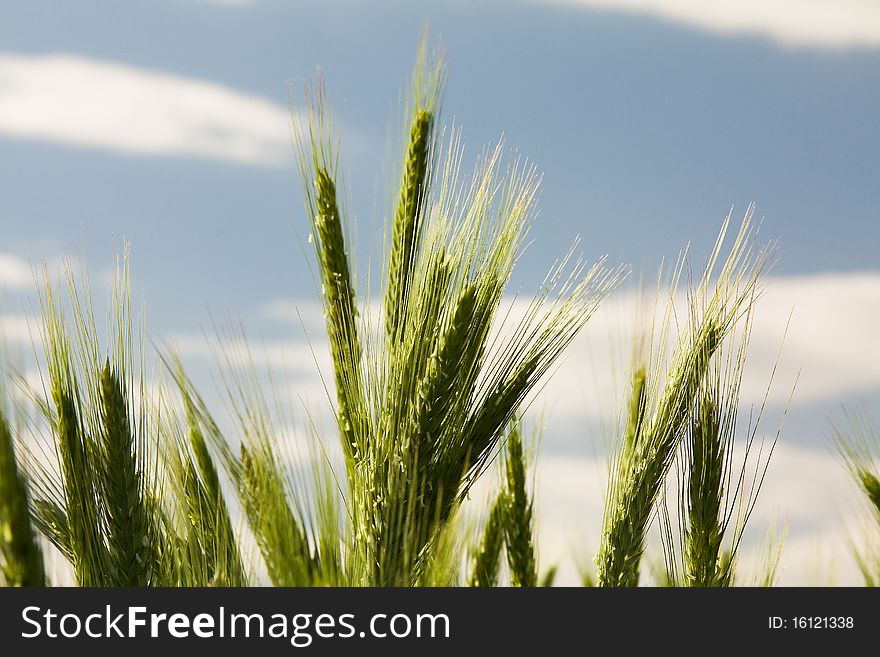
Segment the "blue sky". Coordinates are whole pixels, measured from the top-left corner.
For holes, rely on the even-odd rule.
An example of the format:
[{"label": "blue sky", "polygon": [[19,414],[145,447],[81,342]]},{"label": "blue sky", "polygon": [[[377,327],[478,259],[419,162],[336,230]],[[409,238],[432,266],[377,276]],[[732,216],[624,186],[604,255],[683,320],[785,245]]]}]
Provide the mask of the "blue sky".
[{"label": "blue sky", "polygon": [[[132,243],[136,290],[142,290],[154,335],[192,341],[213,313],[239,315],[256,334],[282,342],[295,324],[279,308],[308,307],[315,291],[302,244],[306,229],[287,122],[288,98],[299,99],[303,84],[321,66],[342,128],[347,193],[361,253],[379,254],[382,219],[388,206],[389,145],[419,33],[425,23],[446,42],[450,67],[444,118],[461,124],[471,155],[498,138],[536,162],[544,177],[534,239],[515,276],[515,285],[528,293],[579,234],[584,252],[649,273],[690,241],[697,255],[706,251],[731,205],[736,216],[756,201],[765,239],[780,239],[779,285],[768,292],[768,319],[754,339],[759,370],[772,362],[789,313],[795,311],[775,409],[780,410],[799,371],[804,376],[787,424],[792,452],[778,480],[796,476],[798,459],[827,459],[816,467],[838,487],[827,450],[827,419],[844,400],[880,398],[880,359],[873,338],[880,315],[880,184],[880,9],[866,0],[792,2],[612,0],[397,2],[306,2],[274,0],[165,0],[146,3],[111,0],[71,3],[30,0],[0,4],[0,285],[13,292],[6,316],[14,317],[32,294],[26,265],[82,248],[94,272],[105,271],[123,239]],[[565,400],[561,387],[554,403],[564,407],[544,443],[551,459],[591,452],[572,432],[584,415],[601,416],[587,387]],[[809,531],[838,531],[814,517],[796,537],[808,543]],[[315,387],[314,378],[303,375],[299,385]]]},{"label": "blue sky", "polygon": [[[532,158],[545,173],[538,238],[519,274],[525,285],[580,233],[587,253],[649,269],[690,241],[706,246],[729,207],[756,201],[768,236],[781,238],[780,272],[873,270],[879,230],[880,186],[875,185],[880,149],[880,49],[788,46],[760,34],[718,35],[652,16],[540,3],[280,2],[227,3],[192,0],[162,2],[4,3],[0,11],[0,52],[25,55],[70,54],[215,83],[283,107],[319,66],[323,69],[342,123],[351,206],[360,227],[375,228],[385,197],[388,135],[422,24],[426,21],[447,42],[451,69],[445,116],[460,122],[473,151],[504,133],[507,143]],[[24,139],[0,131],[0,208],[7,249],[37,257],[82,240],[89,254],[104,258],[121,235],[132,241],[141,281],[148,291],[176,283],[181,297],[237,306],[257,293],[307,295],[314,290],[303,274],[293,228],[302,229],[301,201],[291,166],[255,167],[181,154],[174,157],[140,157]]]}]

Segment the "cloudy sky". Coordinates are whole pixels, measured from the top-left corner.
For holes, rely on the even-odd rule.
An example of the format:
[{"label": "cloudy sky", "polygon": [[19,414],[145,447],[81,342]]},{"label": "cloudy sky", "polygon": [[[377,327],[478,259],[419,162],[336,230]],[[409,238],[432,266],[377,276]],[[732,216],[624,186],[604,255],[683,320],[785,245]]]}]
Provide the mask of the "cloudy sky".
[{"label": "cloudy sky", "polygon": [[[305,224],[293,161],[288,104],[320,66],[326,78],[342,133],[346,191],[360,254],[377,254],[389,189],[389,143],[419,32],[425,22],[446,42],[451,69],[444,117],[461,125],[471,154],[498,138],[535,161],[544,174],[538,223],[513,283],[526,295],[577,235],[587,258],[608,257],[650,277],[689,242],[697,258],[707,250],[730,207],[736,217],[756,202],[764,239],[779,239],[779,260],[758,311],[743,403],[760,403],[787,324],[789,328],[768,408],[766,428],[772,435],[798,382],[755,521],[755,550],[774,518],[788,529],[782,581],[853,581],[853,568],[842,539],[847,526],[858,526],[861,510],[828,447],[829,421],[845,402],[880,406],[880,265],[875,250],[880,238],[880,5],[872,0],[594,0],[303,2],[292,0],[173,0],[72,3],[19,0],[0,4],[0,287],[5,288],[1,327],[8,341],[28,340],[27,310],[33,303],[31,265],[82,251],[99,279],[125,239],[132,244],[135,289],[146,305],[151,336],[176,341],[193,368],[207,371],[210,359],[201,336],[223,314],[241,317],[267,363],[283,363],[296,394],[321,407],[316,369],[300,328],[297,309],[322,359],[313,280],[304,252]],[[630,286],[617,293],[594,320],[535,406],[546,420],[539,477],[546,560],[595,549],[604,485],[604,444],[620,403],[613,385],[625,365],[637,296]]]}]

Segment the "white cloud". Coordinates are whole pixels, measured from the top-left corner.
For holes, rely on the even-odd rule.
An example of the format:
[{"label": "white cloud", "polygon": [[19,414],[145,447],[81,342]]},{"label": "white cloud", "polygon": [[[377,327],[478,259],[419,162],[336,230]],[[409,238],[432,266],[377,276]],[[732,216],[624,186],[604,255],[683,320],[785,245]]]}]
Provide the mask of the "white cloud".
[{"label": "white cloud", "polygon": [[880,46],[880,4],[875,0],[539,0],[537,1],[579,6],[594,9],[646,14],[711,32],[730,34],[753,34],[765,36],[785,44],[836,48],[860,46],[875,47]]},{"label": "white cloud", "polygon": [[202,334],[182,334],[170,337],[168,343],[176,353],[189,358],[214,359],[218,357],[238,366],[254,365],[259,371],[270,367],[275,374],[282,374],[302,378],[318,380],[318,372],[330,373],[331,362],[326,340],[319,333],[311,344],[305,340],[284,340],[264,341],[223,337],[216,340],[212,335],[211,342]]},{"label": "white cloud", "polygon": [[5,289],[27,289],[33,286],[33,274],[30,266],[27,261],[12,254],[4,253],[0,253],[0,290]]},{"label": "white cloud", "polygon": [[39,328],[32,325],[25,316],[19,315],[0,315],[0,354],[2,354],[2,349],[3,343],[12,343],[22,345],[30,344],[33,339],[39,339],[41,334]]},{"label": "white cloud", "polygon": [[[71,256],[54,256],[32,264],[26,259],[14,254],[0,252],[0,293],[11,291],[32,291],[43,280],[47,272],[51,281],[62,281],[70,277],[76,277],[80,276],[84,263],[81,259]],[[103,281],[107,276],[98,277]]]},{"label": "white cloud", "polygon": [[262,308],[261,316],[269,321],[290,325],[298,329],[304,329],[310,337],[317,338],[323,334],[324,320],[324,312],[320,303],[316,301],[303,302],[299,300],[282,298],[266,302]]},{"label": "white cloud", "polygon": [[43,140],[139,155],[158,156],[192,156],[264,165],[282,165],[291,159],[290,123],[288,109],[258,96],[242,93],[215,83],[73,55],[26,56],[0,53],[0,133],[18,138]]},{"label": "white cloud", "polygon": [[[787,386],[800,373],[794,403],[804,404],[841,396],[857,395],[869,388],[880,386],[880,343],[876,340],[877,328],[880,324],[880,275],[873,273],[861,274],[832,274],[779,278],[769,282],[767,296],[759,301],[755,331],[752,341],[752,361],[769,363],[780,342],[781,330],[791,312],[791,325],[786,336],[778,374],[777,401],[788,394]],[[758,391],[760,374],[753,368],[747,381],[753,393]]]}]

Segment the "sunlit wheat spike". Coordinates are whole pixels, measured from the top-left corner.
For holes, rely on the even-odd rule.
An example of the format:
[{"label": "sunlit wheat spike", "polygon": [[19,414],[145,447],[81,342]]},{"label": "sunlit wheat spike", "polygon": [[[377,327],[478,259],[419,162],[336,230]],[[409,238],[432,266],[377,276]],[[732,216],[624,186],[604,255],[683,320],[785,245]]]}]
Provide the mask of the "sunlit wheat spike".
[{"label": "sunlit wheat spike", "polygon": [[[759,408],[750,411],[748,425],[737,420],[742,402],[740,395],[755,307],[751,300],[719,349],[696,397],[678,460],[677,477],[679,490],[678,533],[672,530],[665,504],[661,504],[661,533],[667,565],[666,579],[679,585],[695,587],[729,587],[735,584],[737,562],[745,530],[759,495],[776,442],[776,437],[766,446],[763,438],[758,439],[760,422],[770,385]],[[768,581],[772,581],[773,561],[767,561]],[[734,458],[736,444],[742,447],[742,457]]]},{"label": "sunlit wheat spike", "polygon": [[149,582],[157,560],[151,544],[156,537],[150,533],[150,517],[145,501],[145,474],[138,463],[137,442],[133,436],[125,390],[112,366],[107,361],[100,376],[101,417],[103,428],[99,449],[101,457],[99,485],[106,524],[109,571],[113,586],[146,586]]},{"label": "sunlit wheat spike", "polygon": [[533,504],[526,486],[526,470],[520,422],[514,421],[509,431],[505,448],[505,466],[506,479],[505,494],[508,501],[505,517],[506,548],[512,586],[535,587],[537,583],[537,569],[533,536]]},{"label": "sunlit wheat spike", "polygon": [[242,444],[241,451],[241,479],[239,483],[244,509],[267,568],[270,581],[276,586],[307,586],[320,582],[320,569],[313,556],[307,537],[292,510],[279,468],[268,444],[257,444],[250,450]]},{"label": "sunlit wheat spike", "polygon": [[53,384],[53,394],[58,416],[57,429],[59,450],[65,486],[66,514],[74,559],[74,569],[78,583],[82,586],[101,586],[107,584],[109,570],[106,549],[102,537],[96,484],[92,462],[95,452],[88,447],[89,439],[83,435],[84,429],[80,421],[73,396],[58,381]]},{"label": "sunlit wheat spike", "polygon": [[[46,582],[42,549],[39,544],[31,521],[30,496],[27,480],[18,465],[12,429],[8,423],[2,408],[4,400],[0,398],[0,581],[7,586],[16,587],[33,587],[44,586]],[[0,395],[4,391],[0,387]]]},{"label": "sunlit wheat spike", "polygon": [[472,559],[468,585],[472,587],[494,587],[498,584],[502,550],[504,546],[505,536],[505,524],[508,502],[503,490],[495,499],[491,507],[479,544],[474,551]]},{"label": "sunlit wheat spike", "polygon": [[326,110],[325,93],[320,79],[308,97],[308,126],[297,126],[297,140],[299,170],[302,180],[307,212],[310,218],[319,269],[325,315],[325,322],[333,363],[337,402],[337,417],[346,455],[353,459],[363,451],[366,438],[364,423],[366,414],[363,388],[361,378],[362,347],[358,329],[356,299],[335,177],[335,144]]},{"label": "sunlit wheat spike", "polygon": [[644,366],[638,366],[634,374],[627,418],[627,423],[624,435],[624,449],[631,454],[642,430],[646,409],[647,394],[646,381],[646,372]]},{"label": "sunlit wheat spike", "polygon": [[389,348],[393,349],[401,336],[400,332],[405,324],[404,318],[407,313],[407,304],[423,239],[423,225],[426,221],[425,208],[432,183],[437,122],[445,78],[444,52],[440,45],[431,45],[427,29],[420,40],[409,93],[407,127],[408,135],[405,141],[400,187],[396,207],[391,224],[391,242],[388,257],[385,303],[385,325]]},{"label": "sunlit wheat spike", "polygon": [[412,121],[409,147],[406,160],[400,198],[393,224],[391,252],[389,259],[389,269],[386,302],[386,328],[391,344],[397,339],[401,313],[405,311],[405,302],[414,265],[414,258],[419,242],[421,200],[424,196],[428,175],[430,139],[434,118],[430,110],[420,109]]},{"label": "sunlit wheat spike", "polygon": [[185,394],[184,401],[187,408],[188,438],[193,460],[186,461],[185,476],[185,488],[188,492],[191,517],[198,541],[208,555],[207,562],[213,571],[211,583],[226,586],[242,586],[246,584],[246,576],[228,509],[220,483],[220,477],[205,438],[204,429],[193,400]]},{"label": "sunlit wheat spike", "polygon": [[[672,358],[663,385],[652,387],[647,405],[653,410],[643,422],[641,431],[631,451],[619,449],[612,465],[603,523],[604,527],[597,557],[597,581],[600,586],[637,586],[647,530],[663,482],[673,462],[700,390],[713,358],[724,340],[754,301],[759,278],[767,266],[768,252],[753,250],[751,219],[754,210],[750,208],[716,279],[715,268],[721,255],[728,222],[723,227],[696,289],[688,295],[691,320]],[[678,277],[674,274],[673,291]],[[665,327],[660,334],[666,339]]]},{"label": "sunlit wheat spike", "polygon": [[689,406],[707,370],[710,359],[718,344],[718,330],[711,319],[707,325],[697,332],[692,342],[682,347],[677,367],[662,393],[655,416],[626,462],[620,461],[609,494],[610,506],[606,507],[605,528],[598,557],[598,582],[600,586],[637,586],[639,578],[639,566],[644,548],[645,534],[661,484],[674,457],[681,430],[689,415]]},{"label": "sunlit wheat spike", "polygon": [[330,311],[339,313],[339,317],[332,320],[332,329],[345,336],[355,329],[354,322],[355,309],[354,304],[354,295],[343,230],[336,195],[336,186],[327,169],[319,166],[315,171],[316,202],[318,211],[315,222],[320,244],[322,268],[325,274],[324,284]]},{"label": "sunlit wheat spike", "polygon": [[473,325],[477,299],[477,287],[471,284],[462,293],[457,303],[449,326],[427,366],[427,371],[419,386],[415,427],[417,456],[424,466],[430,461],[432,446],[438,439],[443,426],[445,414],[456,399],[456,391],[453,386],[462,371],[466,371],[469,364],[465,360]]},{"label": "sunlit wheat spike", "polygon": [[[40,293],[47,375],[47,397],[38,404],[52,437],[51,445],[59,466],[57,470],[39,469],[35,471],[35,485],[39,493],[35,508],[38,525],[49,529],[64,521],[65,527],[57,527],[54,537],[63,553],[70,558],[77,583],[84,586],[100,586],[108,583],[108,565],[95,468],[100,459],[93,439],[88,432],[88,421],[91,417],[83,397],[89,393],[89,385],[82,390],[76,364],[90,362],[93,344],[82,341],[73,343],[55,290],[44,268],[44,284]],[[90,323],[83,306],[74,306],[75,327],[85,327]]]},{"label": "sunlit wheat spike", "polygon": [[688,470],[687,494],[688,524],[685,533],[685,562],[687,567],[685,575],[690,585],[704,587],[722,585],[727,576],[721,569],[723,528],[722,505],[724,492],[725,456],[725,447],[721,433],[722,429],[717,403],[709,396],[701,401],[691,433],[690,459]]},{"label": "sunlit wheat spike", "polygon": [[44,285],[39,289],[46,369],[43,391],[30,393],[43,422],[36,426],[55,458],[55,464],[42,463],[31,452],[27,464],[36,492],[33,508],[37,526],[73,565],[74,575],[79,584],[95,586],[144,586],[163,581],[158,546],[164,543],[158,529],[167,523],[163,505],[155,503],[158,462],[155,458],[156,447],[150,427],[154,417],[145,392],[141,345],[136,343],[131,321],[128,251],[115,266],[109,309],[109,335],[106,344],[99,337],[87,273],[77,274],[68,261],[65,298],[43,268]]},{"label": "sunlit wheat spike", "polygon": [[[315,223],[319,238],[321,261],[324,274],[323,287],[327,299],[328,328],[333,334],[333,342],[338,349],[347,348],[347,353],[334,355],[334,360],[340,362],[345,358],[359,359],[359,350],[355,320],[355,299],[344,236],[336,199],[335,185],[328,172],[324,167],[316,170],[316,200],[318,212]],[[346,382],[342,381],[342,388]]]},{"label": "sunlit wheat spike", "polygon": [[[448,430],[453,426],[451,420],[469,399],[477,364],[485,346],[488,322],[487,313],[497,294],[496,278],[490,273],[482,284],[467,284],[446,316],[448,324],[426,364],[426,371],[413,399],[402,396],[403,402],[416,409],[412,440],[403,442],[402,472],[390,474],[383,514],[390,514],[374,535],[378,549],[385,557],[380,562],[380,571],[384,574],[423,568],[424,562],[421,555],[454,508],[460,479],[465,465],[460,454],[450,451],[456,439]],[[402,545],[400,551],[388,546]],[[402,555],[405,565],[397,564]]]}]

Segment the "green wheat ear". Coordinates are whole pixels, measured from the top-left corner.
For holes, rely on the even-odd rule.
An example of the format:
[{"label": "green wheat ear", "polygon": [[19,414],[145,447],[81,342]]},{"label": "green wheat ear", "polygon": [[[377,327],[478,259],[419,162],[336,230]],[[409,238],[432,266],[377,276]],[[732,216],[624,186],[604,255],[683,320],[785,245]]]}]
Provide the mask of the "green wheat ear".
[{"label": "green wheat ear", "polygon": [[436,143],[436,127],[446,74],[442,48],[430,46],[429,35],[425,30],[420,41],[411,83],[408,133],[401,176],[399,196],[391,227],[391,240],[387,276],[385,304],[385,326],[389,347],[394,348],[400,338],[408,310],[408,298],[414,283],[413,278],[416,272],[417,260],[423,240],[424,214],[433,175],[433,162]]},{"label": "green wheat ear", "polygon": [[538,583],[538,579],[533,538],[533,504],[526,487],[526,471],[523,450],[521,424],[517,420],[511,425],[505,449],[506,459],[505,463],[506,481],[505,494],[508,501],[505,517],[506,545],[512,586],[535,587]]},{"label": "green wheat ear", "polygon": [[361,349],[356,324],[355,298],[340,215],[336,197],[336,187],[326,168],[317,166],[315,176],[317,213],[315,226],[320,246],[321,268],[324,275],[323,283],[327,312],[327,325],[335,368],[339,411],[339,422],[349,450],[353,453],[358,452],[353,413],[359,401],[355,386],[360,371]]},{"label": "green wheat ear", "polygon": [[206,432],[210,432],[214,445],[223,442],[215,423],[203,410],[201,400],[193,397],[191,390],[177,379],[185,408],[188,444],[180,445],[181,462],[177,469],[179,485],[185,495],[190,524],[189,550],[191,554],[195,551],[204,565],[204,573],[209,579],[201,585],[242,586],[247,585],[247,576],[242,562],[237,540],[220,482],[220,477],[206,439]]},{"label": "green wheat ear", "polygon": [[327,112],[324,88],[320,78],[313,89],[307,93],[308,126],[297,125],[296,132],[299,171],[302,179],[306,209],[310,220],[319,269],[326,328],[333,364],[337,401],[337,417],[346,457],[355,461],[362,457],[366,430],[365,426],[367,414],[362,381],[362,346],[358,328],[356,296],[346,243],[344,218],[337,195],[337,185],[335,169],[336,147]]},{"label": "green wheat ear", "polygon": [[533,503],[526,486],[526,462],[523,451],[521,420],[515,419],[509,426],[503,451],[502,468],[502,489],[498,494],[489,514],[480,543],[473,552],[468,585],[485,587],[496,586],[499,578],[501,549],[505,548],[511,585],[522,587],[551,586],[557,569],[552,566],[539,581],[534,546]]},{"label": "green wheat ear", "polygon": [[687,489],[688,524],[685,537],[685,561],[687,568],[685,575],[690,585],[701,587],[718,586],[726,584],[729,572],[722,565],[723,512],[722,505],[724,492],[725,456],[725,447],[722,436],[722,422],[717,405],[710,397],[700,403],[692,432],[691,456],[689,466]]},{"label": "green wheat ear", "polygon": [[[745,529],[755,505],[775,447],[776,439],[765,449],[764,441],[757,438],[763,403],[757,412],[750,413],[748,430],[738,425],[738,410],[741,406],[740,391],[747,355],[754,305],[746,308],[737,328],[723,346],[697,396],[691,422],[683,442],[679,463],[679,530],[680,558],[676,558],[676,546],[668,530],[662,532],[668,565],[672,562],[667,578],[690,587],[729,587],[734,585],[738,555]],[[734,451],[735,441],[745,448],[738,466],[735,461]],[[680,561],[681,576],[677,575],[675,561]],[[667,515],[663,514],[664,523],[668,526]]]},{"label": "green wheat ear", "polygon": [[507,513],[508,501],[503,491],[497,495],[489,513],[479,544],[473,551],[471,568],[467,584],[472,587],[494,587],[498,584],[501,561],[501,553],[504,546],[505,536],[505,525]]},{"label": "green wheat ear", "polygon": [[101,533],[101,525],[97,486],[90,456],[94,451],[81,423],[74,396],[57,381],[53,388],[53,398],[57,409],[58,419],[57,426],[58,444],[65,486],[66,514],[77,582],[82,586],[100,586],[105,584],[109,572],[106,548]]},{"label": "green wheat ear", "polygon": [[[51,474],[40,470],[41,477],[35,483],[43,501],[37,499],[35,506],[39,526],[50,528],[64,522],[49,536],[71,560],[76,580],[81,586],[100,586],[106,583],[109,571],[94,463],[98,462],[95,443],[87,429],[88,414],[76,366],[75,346],[71,342],[56,294],[49,280],[48,273],[44,272],[45,284],[41,297],[41,303],[48,374],[48,398],[40,406],[54,438],[54,446],[61,472]],[[77,326],[87,326],[88,322],[77,306],[74,311],[78,320],[84,320]]]},{"label": "green wheat ear", "polygon": [[244,509],[267,568],[270,581],[276,586],[309,586],[321,581],[321,568],[312,552],[307,536],[291,508],[278,462],[268,441],[254,444],[249,450],[243,443],[241,447],[241,474],[239,482],[240,493]]},{"label": "green wheat ear", "polygon": [[414,254],[419,242],[420,214],[428,177],[430,139],[433,125],[433,113],[426,109],[420,109],[413,120],[400,199],[393,224],[386,304],[387,319],[386,328],[390,343],[395,342],[401,324],[400,317],[405,310],[405,302],[414,266]]},{"label": "green wheat ear", "polygon": [[157,567],[157,557],[153,547],[155,536],[151,531],[151,516],[145,500],[145,476],[132,431],[126,393],[120,380],[108,361],[101,372],[100,381],[101,418],[104,429],[99,447],[100,490],[106,521],[108,557],[113,586],[146,586]]},{"label": "green wheat ear", "polygon": [[0,578],[6,586],[19,587],[35,587],[44,586],[46,582],[43,555],[31,522],[30,507],[30,498],[27,481],[17,465],[13,434],[1,407],[0,410]]},{"label": "green wheat ear", "polygon": [[62,297],[44,267],[44,284],[40,289],[47,391],[30,393],[51,437],[50,453],[55,452],[57,468],[44,464],[32,452],[28,462],[36,492],[33,508],[36,525],[71,563],[78,584],[90,586],[144,586],[165,581],[160,553],[166,543],[161,531],[168,524],[156,490],[158,462],[153,460],[152,424],[155,416],[145,393],[142,362],[139,380],[135,375],[137,358],[143,354],[142,345],[135,345],[131,319],[128,255],[118,261],[110,305],[110,336],[106,347],[99,338],[87,274],[80,278],[68,262],[66,277],[67,296]]},{"label": "green wheat ear", "polygon": [[469,285],[462,293],[457,303],[449,326],[427,364],[426,372],[418,388],[418,402],[414,432],[417,437],[415,448],[415,455],[425,468],[430,463],[431,453],[439,439],[444,418],[451,404],[455,403],[456,393],[454,386],[460,374],[468,369],[467,354],[469,343],[469,335],[472,330],[477,301],[477,289],[475,285]]}]

